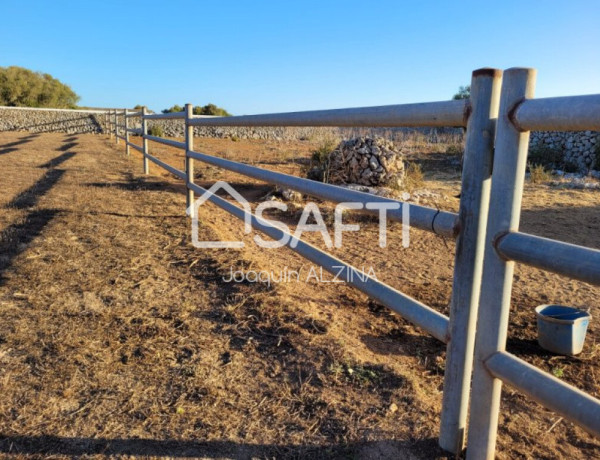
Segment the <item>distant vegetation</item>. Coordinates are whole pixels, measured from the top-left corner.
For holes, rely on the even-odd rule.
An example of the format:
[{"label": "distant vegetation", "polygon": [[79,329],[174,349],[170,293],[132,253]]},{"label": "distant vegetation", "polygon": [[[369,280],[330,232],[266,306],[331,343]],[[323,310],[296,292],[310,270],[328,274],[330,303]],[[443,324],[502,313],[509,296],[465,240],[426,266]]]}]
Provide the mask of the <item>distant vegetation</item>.
[{"label": "distant vegetation", "polygon": [[0,67],[0,105],[6,106],[23,107],[60,108],[75,108],[80,97],[67,85],[54,78],[48,74],[33,71],[20,67],[12,66],[10,67]]},{"label": "distant vegetation", "polygon": [[170,108],[162,110],[162,113],[169,113],[176,112],[180,112],[184,110],[182,106],[176,104]]},{"label": "distant vegetation", "polygon": [[453,99],[454,100],[469,99],[470,97],[470,92],[471,88],[470,85],[466,85],[468,86],[460,86],[458,92],[454,94]]},{"label": "distant vegetation", "polygon": [[[198,115],[226,116],[231,116],[231,114],[224,109],[219,107],[214,104],[210,103],[204,106],[193,106],[193,114]],[[163,113],[180,112],[184,110],[184,107],[179,105],[175,105],[170,108],[162,111]]]},{"label": "distant vegetation", "polygon": [[164,136],[162,128],[160,125],[152,125],[148,130],[148,134],[152,136],[161,137],[163,137]]}]

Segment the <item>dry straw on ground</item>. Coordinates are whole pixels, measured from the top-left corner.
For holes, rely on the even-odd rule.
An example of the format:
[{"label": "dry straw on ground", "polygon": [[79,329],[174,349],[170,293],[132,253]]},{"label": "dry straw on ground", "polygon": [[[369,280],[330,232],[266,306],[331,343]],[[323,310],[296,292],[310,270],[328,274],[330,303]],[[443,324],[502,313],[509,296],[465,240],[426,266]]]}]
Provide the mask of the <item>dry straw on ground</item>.
[{"label": "dry straw on ground", "polygon": [[[138,153],[129,158],[103,137],[83,135],[0,133],[0,166],[3,172],[0,275],[0,363],[2,367],[0,409],[0,452],[32,457],[125,456],[268,457],[445,458],[437,443],[445,347],[392,313],[345,285],[289,282],[272,285],[223,282],[231,267],[246,270],[307,270],[310,264],[286,249],[268,251],[255,247],[236,219],[209,205],[200,209],[201,237],[213,239],[242,239],[248,244],[241,250],[198,251],[191,246],[182,184],[153,165],[151,176],[143,177]],[[424,232],[412,231],[410,248],[402,249],[400,227],[392,223],[388,249],[377,247],[377,222],[352,216],[364,230],[349,236],[336,255],[359,266],[373,266],[378,278],[446,313],[452,281],[453,243]],[[598,397],[598,329],[592,323],[584,353],[576,358],[555,357],[536,346],[533,306],[551,302],[596,306],[599,289],[526,267],[517,268],[508,350],[548,371],[560,367],[563,378]],[[504,392],[498,458],[591,458],[599,455],[599,441],[509,389]],[[538,188],[526,191],[523,230],[576,243],[599,247],[597,191]],[[197,138],[198,149],[292,174],[299,174],[315,145],[309,141],[292,143]],[[459,179],[458,159],[438,147],[407,143],[410,161],[421,166],[426,187],[445,199],[425,204],[456,210]],[[271,187],[197,164],[198,182],[206,185],[218,178],[227,180],[255,204]],[[152,146],[157,156],[180,168],[184,160],[179,151]],[[279,216],[292,226],[296,219],[293,209]],[[307,235],[312,244],[324,246],[317,236]],[[326,214],[332,205],[319,203]]]}]

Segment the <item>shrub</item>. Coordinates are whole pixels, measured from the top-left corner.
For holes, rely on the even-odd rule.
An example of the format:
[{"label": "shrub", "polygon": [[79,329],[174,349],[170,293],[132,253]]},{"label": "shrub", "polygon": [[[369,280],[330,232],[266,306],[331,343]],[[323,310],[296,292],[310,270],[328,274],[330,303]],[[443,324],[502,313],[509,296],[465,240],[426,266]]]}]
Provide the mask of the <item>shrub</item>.
[{"label": "shrub", "polygon": [[331,153],[334,151],[337,145],[337,141],[333,139],[324,139],[312,153],[308,170],[307,175],[309,179],[315,180],[323,182],[328,182],[329,178],[329,162]]},{"label": "shrub", "polygon": [[6,68],[0,67],[0,105],[22,107],[63,108],[76,108],[79,97],[69,86],[52,77],[51,75],[39,72],[35,72],[21,67],[12,66]]},{"label": "shrub", "polygon": [[159,125],[151,125],[148,130],[148,134],[154,136],[159,137],[163,137],[163,131],[161,126]]},{"label": "shrub", "polygon": [[174,105],[170,108],[162,110],[162,113],[170,113],[177,112],[181,112],[185,109],[181,106],[176,104],[177,105]]},{"label": "shrub", "polygon": [[451,155],[462,157],[463,153],[463,148],[461,145],[457,144],[450,144],[446,149],[446,154]]},{"label": "shrub", "polygon": [[563,151],[559,148],[546,146],[548,145],[536,145],[530,148],[528,154],[528,158],[531,164],[536,165],[541,165],[550,168],[558,168],[564,164],[563,158],[564,156]]},{"label": "shrub", "polygon": [[[194,106],[192,110],[194,115],[200,115],[223,116],[231,116],[231,114],[224,109],[217,106],[214,104],[210,103],[204,106]],[[176,104],[170,108],[162,110],[162,114],[163,113],[181,112],[185,110],[184,106]]]},{"label": "shrub", "polygon": [[540,164],[536,165],[529,165],[530,175],[530,179],[531,183],[535,184],[539,184],[547,182],[551,179],[551,174],[545,169],[543,165]]},{"label": "shrub", "polygon": [[404,185],[404,189],[410,193],[411,192],[419,188],[423,187],[424,183],[424,175],[421,167],[418,163],[410,162],[406,165],[405,174]]},{"label": "shrub", "polygon": [[195,106],[193,109],[193,113],[197,115],[225,116],[231,116],[231,114],[224,109],[217,106],[214,104],[210,103],[204,106]]},{"label": "shrub", "polygon": [[323,166],[328,163],[330,154],[335,150],[336,144],[334,140],[330,139],[326,139],[320,143],[316,150],[314,150],[312,154],[311,159],[312,166]]},{"label": "shrub", "polygon": [[565,161],[562,167],[563,170],[568,173],[576,173],[580,171],[581,167],[576,163],[572,161]]}]

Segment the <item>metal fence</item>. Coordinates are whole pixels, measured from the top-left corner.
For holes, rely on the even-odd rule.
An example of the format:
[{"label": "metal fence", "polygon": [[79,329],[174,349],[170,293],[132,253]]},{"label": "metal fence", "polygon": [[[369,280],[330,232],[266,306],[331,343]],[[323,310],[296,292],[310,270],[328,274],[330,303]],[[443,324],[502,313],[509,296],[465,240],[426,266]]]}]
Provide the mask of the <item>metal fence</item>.
[{"label": "metal fence", "polygon": [[497,122],[490,209],[485,247],[483,278],[478,318],[467,454],[469,459],[490,459],[494,456],[502,382],[509,384],[546,407],[557,412],[595,436],[600,436],[600,401],[546,373],[505,351],[513,277],[514,263],[520,262],[600,286],[600,251],[518,232],[530,130],[580,130],[600,128],[600,95],[533,99],[536,72],[532,69],[515,68],[507,70],[503,77],[499,117]]},{"label": "metal fence", "polygon": [[[513,261],[520,261],[600,285],[600,252],[520,233],[517,229],[526,160],[529,129],[592,129],[600,127],[600,95],[532,100],[533,70],[512,68],[503,75],[501,70],[481,69],[472,73],[470,100],[466,100],[345,109],[228,117],[194,117],[190,103],[183,112],[149,114],[145,108],[140,112],[112,111],[106,115],[117,144],[124,139],[127,153],[133,148],[143,153],[144,173],[149,174],[149,162],[153,162],[186,182],[188,211],[192,214],[195,193],[203,194],[208,191],[194,182],[194,162],[198,161],[332,202],[383,203],[403,205],[397,201],[260,168],[194,151],[194,126],[323,126],[366,127],[424,127],[457,126],[466,128],[466,134],[460,205],[458,214],[408,203],[410,225],[442,236],[456,238],[456,246],[450,316],[444,315],[374,278],[348,277],[349,283],[399,314],[447,345],[439,444],[446,450],[459,454],[464,447],[474,355],[475,361],[468,453],[470,458],[493,458],[501,383],[505,381],[595,434],[600,434],[600,402],[504,352]],[[281,229],[213,193],[208,200],[242,220],[248,219],[253,227],[277,240],[286,235]],[[358,269],[301,240],[292,250],[334,274],[343,265],[345,272]],[[179,119],[185,122],[185,142],[180,142],[148,135],[148,120]],[[180,170],[149,154],[148,140],[185,150],[185,171]],[[403,222],[402,205],[388,213],[392,220]],[[130,117],[142,118],[142,131],[128,127]],[[130,133],[141,134],[143,147],[129,141]],[[477,321],[479,330],[476,343],[475,334]]]}]

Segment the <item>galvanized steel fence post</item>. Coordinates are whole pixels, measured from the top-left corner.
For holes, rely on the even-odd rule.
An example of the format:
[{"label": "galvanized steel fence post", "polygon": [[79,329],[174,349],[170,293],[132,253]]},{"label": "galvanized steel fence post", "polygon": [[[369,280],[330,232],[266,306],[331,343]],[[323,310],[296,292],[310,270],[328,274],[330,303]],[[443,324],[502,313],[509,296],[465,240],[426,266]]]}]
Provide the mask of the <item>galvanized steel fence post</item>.
[{"label": "galvanized steel fence post", "polygon": [[193,115],[193,109],[192,104],[188,103],[185,106],[185,165],[187,193],[187,198],[186,202],[188,211],[191,218],[195,217],[194,212],[194,191],[190,186],[194,181],[194,159],[189,156],[189,152],[193,151],[194,145],[193,137],[194,133],[194,127],[189,123]]},{"label": "galvanized steel fence post", "polygon": [[125,135],[126,153],[128,157],[130,155],[129,136],[129,128],[128,109],[124,109],[124,115]]},{"label": "galvanized steel fence post", "polygon": [[459,454],[464,447],[471,379],[473,351],[479,298],[491,180],[495,125],[497,119],[502,73],[501,69],[478,69],[472,73],[470,104],[464,116],[468,116],[462,177],[462,184],[458,224],[460,229],[456,243],[452,296],[450,308],[449,339],[447,347],[439,444],[445,450]]},{"label": "galvanized steel fence post", "polygon": [[469,426],[467,455],[470,460],[494,459],[502,382],[489,372],[485,365],[486,359],[496,352],[505,350],[514,267],[514,262],[503,259],[495,250],[495,240],[506,232],[518,230],[530,131],[520,132],[511,120],[513,110],[524,98],[533,98],[536,70],[523,68],[513,68],[504,72],[499,115],[496,132],[496,144],[493,168],[493,176],[489,218],[487,228],[484,262],[475,348],[471,409]]},{"label": "galvanized steel fence post", "polygon": [[149,161],[147,156],[148,154],[148,141],[145,137],[148,132],[148,121],[144,118],[147,114],[148,110],[145,105],[142,109],[142,137],[143,159],[143,164],[144,174],[149,174]]}]

